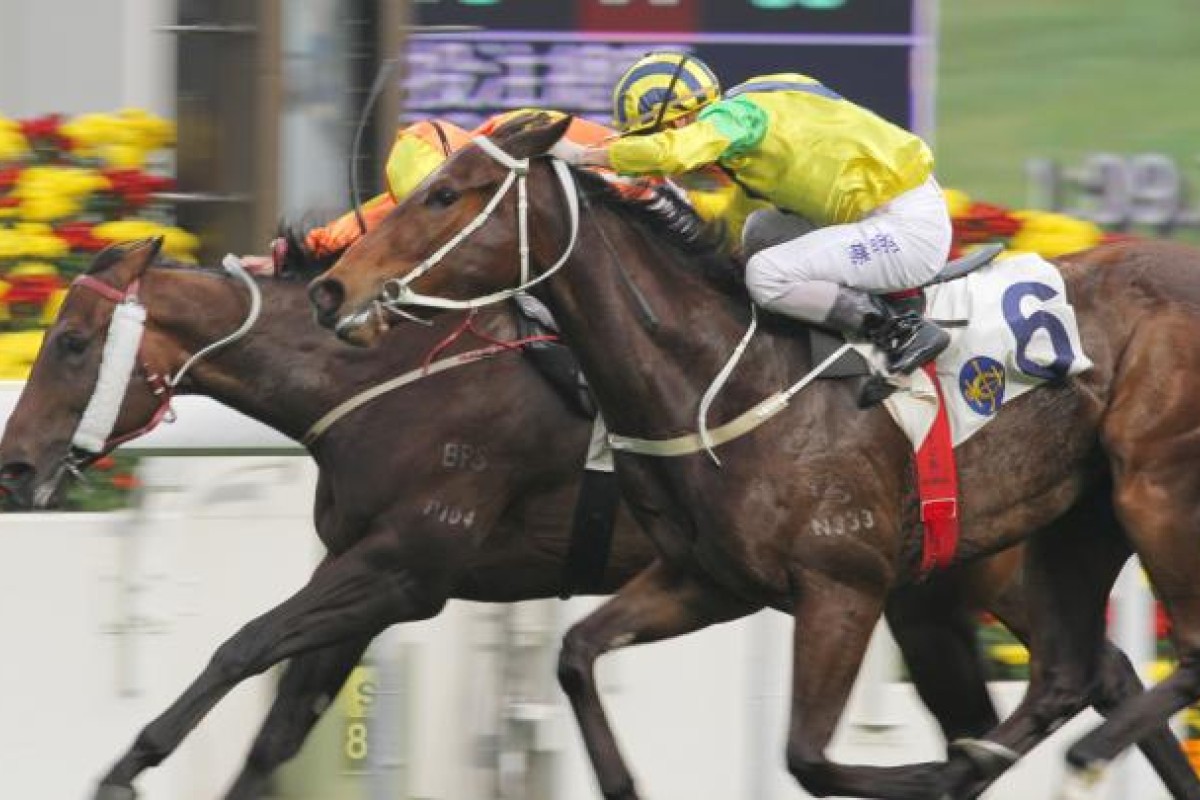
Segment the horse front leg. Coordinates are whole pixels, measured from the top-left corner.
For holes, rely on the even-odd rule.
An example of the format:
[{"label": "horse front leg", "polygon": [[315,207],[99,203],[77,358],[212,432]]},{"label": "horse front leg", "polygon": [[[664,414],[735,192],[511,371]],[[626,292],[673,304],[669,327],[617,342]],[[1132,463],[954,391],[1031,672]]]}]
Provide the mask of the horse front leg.
[{"label": "horse front leg", "polygon": [[296,656],[290,660],[280,681],[272,707],[252,746],[244,766],[226,795],[224,800],[259,800],[266,792],[268,781],[278,767],[296,755],[309,733],[335,697],[353,668],[358,664],[371,639],[364,637],[349,640]]},{"label": "horse front leg", "polygon": [[791,718],[787,749],[787,763],[790,772],[807,792],[820,798],[828,795],[914,800],[941,798],[938,768],[941,762],[886,768],[838,764],[827,760],[825,752],[847,699],[873,631],[879,619],[884,603],[884,587],[867,587],[863,582],[845,583],[823,573],[800,569],[794,579],[797,597],[793,610],[794,626]]},{"label": "horse front leg", "polygon": [[632,777],[621,755],[601,701],[594,677],[594,664],[599,655],[630,645],[667,639],[752,613],[757,607],[732,597],[691,575],[656,561],[622,588],[615,596],[569,630],[564,638],[558,669],[559,682],[570,701],[602,793],[607,800],[636,800],[637,794]]},{"label": "horse front leg", "polygon": [[135,795],[131,784],[140,773],[164,760],[222,697],[240,682],[290,657],[342,641],[370,639],[394,622],[427,618],[438,612],[445,602],[445,582],[420,579],[405,563],[395,543],[371,538],[364,540],[317,572],[305,587],[277,607],[250,622],[218,648],[202,673],[164,713],[144,728],[131,747],[102,780],[95,796],[98,800],[127,800]]}]

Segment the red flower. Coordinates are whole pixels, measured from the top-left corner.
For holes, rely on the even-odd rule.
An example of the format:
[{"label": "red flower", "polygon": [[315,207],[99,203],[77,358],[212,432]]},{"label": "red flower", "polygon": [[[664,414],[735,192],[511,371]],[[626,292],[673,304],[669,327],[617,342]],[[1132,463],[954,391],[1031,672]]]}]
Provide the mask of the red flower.
[{"label": "red flower", "polygon": [[1162,607],[1161,603],[1155,602],[1155,630],[1156,638],[1161,639],[1165,638],[1169,635],[1171,628],[1171,622]]},{"label": "red flower", "polygon": [[1007,209],[986,203],[976,202],[969,207],[966,213],[952,220],[956,242],[960,244],[970,244],[987,242],[1010,237],[1021,228],[1021,221],[1012,215]]},{"label": "red flower", "polygon": [[1101,240],[1101,244],[1109,244],[1135,241],[1139,238],[1132,234],[1116,232],[1105,232]]},{"label": "red flower", "polygon": [[9,276],[5,280],[11,285],[4,299],[5,303],[13,305],[31,305],[39,308],[47,302],[54,291],[63,287],[63,281],[55,275],[37,276]]},{"label": "red flower", "polygon": [[71,150],[72,141],[61,132],[62,115],[56,114],[50,114],[40,117],[19,121],[21,132],[32,145],[52,148],[59,150]]},{"label": "red flower", "polygon": [[21,167],[11,167],[7,169],[0,169],[0,188],[8,189],[14,186],[19,179],[22,169]]},{"label": "red flower", "polygon": [[155,193],[171,189],[175,185],[173,179],[152,175],[135,169],[107,169],[102,172],[112,185],[112,191],[121,197],[126,204],[135,208],[145,205]]},{"label": "red flower", "polygon": [[93,224],[85,222],[69,222],[54,229],[55,234],[67,242],[72,251],[99,252],[109,243],[93,236]]},{"label": "red flower", "polygon": [[104,471],[111,469],[115,466],[116,462],[115,458],[110,455],[105,455],[96,460],[92,466],[93,469]]},{"label": "red flower", "polygon": [[112,476],[111,480],[111,485],[118,490],[126,491],[130,491],[139,487],[141,483],[135,475],[128,473],[123,473]]},{"label": "red flower", "polygon": [[62,119],[60,114],[49,114],[44,116],[20,121],[19,125],[23,134],[26,138],[49,138],[59,135]]}]

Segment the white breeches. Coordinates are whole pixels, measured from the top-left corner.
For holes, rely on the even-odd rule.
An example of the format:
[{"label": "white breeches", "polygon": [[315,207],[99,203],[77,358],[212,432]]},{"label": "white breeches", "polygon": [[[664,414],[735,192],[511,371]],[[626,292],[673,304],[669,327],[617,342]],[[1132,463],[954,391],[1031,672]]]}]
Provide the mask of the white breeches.
[{"label": "white breeches", "polygon": [[819,323],[825,321],[840,285],[875,293],[883,293],[916,287],[933,277],[945,265],[952,239],[951,225],[943,194],[933,177],[875,210],[858,222],[828,226],[753,254],[746,264],[746,286],[752,298],[765,309]]}]

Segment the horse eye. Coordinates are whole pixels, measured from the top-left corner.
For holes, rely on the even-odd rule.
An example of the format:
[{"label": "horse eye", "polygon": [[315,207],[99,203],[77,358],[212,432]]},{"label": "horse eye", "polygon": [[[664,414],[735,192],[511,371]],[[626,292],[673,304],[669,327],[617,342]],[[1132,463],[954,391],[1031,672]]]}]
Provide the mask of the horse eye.
[{"label": "horse eye", "polygon": [[449,187],[443,187],[434,188],[429,194],[426,201],[426,205],[437,206],[443,208],[447,208],[459,200],[461,196],[459,192]]},{"label": "horse eye", "polygon": [[69,355],[78,355],[82,353],[87,349],[89,342],[87,338],[73,331],[67,331],[57,337],[57,344],[61,351]]}]

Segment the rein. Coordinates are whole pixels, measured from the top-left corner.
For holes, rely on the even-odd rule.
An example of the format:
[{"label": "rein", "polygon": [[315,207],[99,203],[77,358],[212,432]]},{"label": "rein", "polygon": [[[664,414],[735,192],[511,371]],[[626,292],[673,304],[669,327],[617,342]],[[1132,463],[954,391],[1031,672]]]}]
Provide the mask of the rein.
[{"label": "rein", "polygon": [[[447,309],[473,309],[508,299],[546,280],[564,266],[574,251],[579,231],[579,201],[578,190],[568,166],[558,159],[552,159],[551,163],[566,196],[570,223],[569,241],[557,261],[537,277],[530,278],[528,227],[528,203],[527,182],[530,158],[515,159],[486,137],[479,137],[473,140],[484,152],[510,170],[500,186],[479,214],[453,237],[405,275],[384,282],[377,301],[382,307],[403,315],[402,306],[411,305]],[[411,284],[439,264],[446,255],[486,223],[515,183],[518,194],[518,221],[520,268],[520,285],[469,300],[456,300],[420,294],[411,288]],[[353,316],[339,323],[338,328],[357,321]]]},{"label": "rein", "polygon": [[[474,327],[475,310],[472,310],[465,321],[429,351],[421,366],[361,392],[334,407],[313,424],[299,441],[306,448],[313,444],[336,423],[352,412],[381,396],[435,374],[471,364],[505,353],[520,351],[528,344],[557,341],[558,337],[554,335],[534,335],[508,341],[498,339]],[[434,357],[468,333],[486,342],[488,346],[457,354],[435,361]]]},{"label": "rein", "polygon": [[[453,237],[405,275],[385,281],[376,302],[380,306],[408,318],[413,317],[400,308],[405,305],[449,309],[474,309],[510,298],[549,278],[564,266],[574,250],[579,230],[579,191],[568,166],[558,158],[550,158],[567,200],[570,224],[570,239],[559,259],[539,276],[531,278],[529,265],[527,181],[530,158],[515,159],[485,136],[473,140],[483,151],[510,171],[481,211]],[[446,255],[486,223],[515,182],[518,188],[518,226],[521,284],[516,287],[465,300],[457,300],[419,294],[410,285],[439,264]],[[845,343],[789,388],[775,393],[733,420],[712,430],[708,428],[706,418],[709,407],[744,354],[757,327],[757,314],[752,304],[750,326],[731,356],[702,397],[698,409],[698,432],[664,440],[643,439],[610,433],[608,439],[613,450],[637,454],[664,457],[684,456],[705,450],[717,466],[722,465],[713,448],[754,430],[786,407],[792,397],[816,379],[851,348]],[[639,302],[638,307],[650,327],[657,327],[658,320],[617,259],[620,274]],[[360,314],[339,321],[338,329],[358,323]],[[412,381],[407,373],[394,381],[400,386]],[[443,370],[457,365],[444,362],[434,362]],[[351,410],[361,404],[355,398],[346,403]],[[305,443],[319,435],[322,430],[305,435]],[[381,393],[368,390],[365,402]],[[614,250],[600,230],[609,251]]]},{"label": "rein", "polygon": [[[86,289],[116,304],[105,342],[97,382],[71,442],[72,447],[89,455],[81,459],[67,455],[66,468],[74,473],[84,464],[124,443],[147,434],[163,422],[175,419],[171,404],[176,388],[186,375],[202,358],[244,337],[256,322],[261,312],[261,291],[235,256],[227,255],[221,264],[225,270],[248,286],[251,298],[250,308],[241,326],[236,331],[194,353],[173,375],[164,376],[152,371],[142,354],[141,347],[147,310],[139,298],[140,280],[135,280],[123,291],[89,275],[78,276],[71,286]],[[148,387],[158,401],[158,406],[146,425],[118,437],[113,437],[112,432],[137,362],[141,362]]]}]

